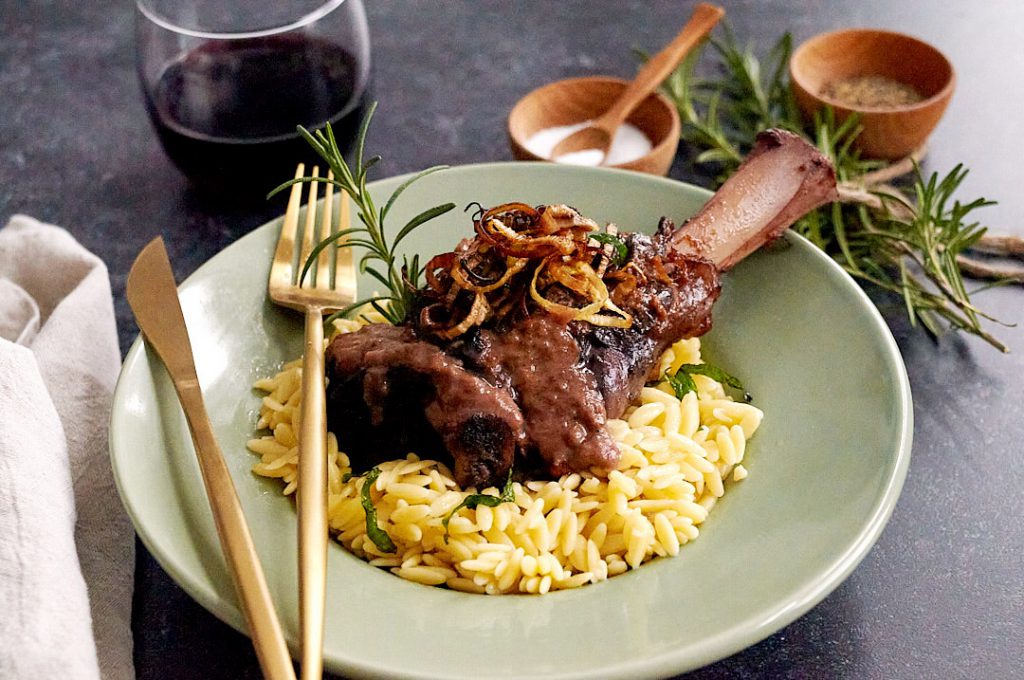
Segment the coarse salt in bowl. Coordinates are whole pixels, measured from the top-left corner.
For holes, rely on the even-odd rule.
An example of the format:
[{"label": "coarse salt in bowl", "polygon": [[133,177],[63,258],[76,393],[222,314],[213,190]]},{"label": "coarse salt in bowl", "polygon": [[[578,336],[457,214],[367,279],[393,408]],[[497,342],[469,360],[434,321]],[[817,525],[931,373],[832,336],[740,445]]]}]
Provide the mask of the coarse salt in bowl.
[{"label": "coarse salt in bowl", "polygon": [[652,143],[645,133],[631,123],[625,122],[617,128],[606,157],[599,149],[588,149],[561,155],[556,158],[552,158],[552,153],[557,144],[574,133],[587,127],[591,120],[576,124],[544,128],[536,132],[526,140],[525,147],[539,157],[561,163],[594,166],[601,165],[614,166],[635,161],[650,153],[653,147]]},{"label": "coarse salt in bowl", "polygon": [[[606,111],[628,85],[628,81],[607,77],[584,77],[553,82],[529,93],[519,101],[510,113],[508,121],[509,144],[513,155],[517,160],[548,161],[551,149],[563,138]],[[617,132],[605,166],[666,176],[678,148],[681,121],[675,106],[661,94],[654,93],[638,105]],[[599,165],[600,151],[587,150],[561,157],[557,162],[587,165]]]}]

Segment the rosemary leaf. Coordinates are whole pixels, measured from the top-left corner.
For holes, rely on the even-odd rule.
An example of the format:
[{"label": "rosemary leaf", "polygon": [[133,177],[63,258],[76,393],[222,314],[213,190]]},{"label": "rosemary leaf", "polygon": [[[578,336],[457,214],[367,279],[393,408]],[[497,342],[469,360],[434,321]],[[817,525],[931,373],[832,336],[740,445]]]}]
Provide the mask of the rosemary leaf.
[{"label": "rosemary leaf", "polygon": [[457,512],[463,508],[474,509],[480,505],[484,505],[490,507],[496,507],[503,503],[510,502],[514,502],[515,498],[512,477],[512,470],[510,469],[504,486],[499,496],[484,493],[470,494],[458,505],[443,518],[442,523],[445,530],[444,540],[447,544],[448,538],[448,527],[450,520],[454,517]]},{"label": "rosemary leaf", "polygon": [[390,288],[391,282],[375,269],[365,268],[365,273],[371,276],[380,282],[384,286],[387,288]]},{"label": "rosemary leaf", "polygon": [[628,261],[628,248],[622,238],[614,234],[603,232],[588,233],[589,238],[603,245],[611,245],[613,249],[612,263],[618,267],[622,266]]},{"label": "rosemary leaf", "polygon": [[403,182],[391,195],[380,213],[380,221],[383,222],[397,199],[411,184],[428,175],[447,168],[449,166],[439,165],[422,170]]},{"label": "rosemary leaf", "polygon": [[311,251],[304,264],[297,283],[301,286],[304,280],[306,275],[322,251],[330,245],[340,239],[362,230],[356,228],[344,229],[334,233],[320,241]]},{"label": "rosemary leaf", "polygon": [[375,296],[361,299],[331,314],[324,319],[324,325],[328,327],[337,319],[347,317],[356,310],[366,305],[374,302],[389,301],[393,299],[389,296]]},{"label": "rosemary leaf", "polygon": [[740,390],[744,389],[740,380],[729,374],[719,367],[706,363],[700,364],[683,364],[679,370],[691,375],[703,375],[710,378],[715,381],[734,388]]},{"label": "rosemary leaf", "polygon": [[745,391],[741,381],[717,366],[707,363],[700,364],[682,364],[675,373],[666,376],[677,398],[681,400],[689,391],[697,392],[696,384],[692,377],[694,375],[703,375],[717,382],[743,392],[745,401],[751,401],[751,395]]},{"label": "rosemary leaf", "polygon": [[455,207],[455,203],[448,203],[425,210],[410,220],[399,232],[396,236],[392,244],[391,249],[392,254],[399,243],[410,233],[416,228],[425,223],[450,211]]},{"label": "rosemary leaf", "polygon": [[386,553],[394,553],[397,549],[394,543],[386,531],[380,528],[377,522],[377,513],[370,494],[372,486],[381,473],[379,467],[374,467],[365,475],[360,494],[361,504],[365,513],[367,535],[379,550]]},{"label": "rosemary leaf", "polygon": [[686,372],[680,371],[666,377],[672,387],[677,399],[682,400],[688,392],[696,392],[697,388],[696,384],[692,377]]}]

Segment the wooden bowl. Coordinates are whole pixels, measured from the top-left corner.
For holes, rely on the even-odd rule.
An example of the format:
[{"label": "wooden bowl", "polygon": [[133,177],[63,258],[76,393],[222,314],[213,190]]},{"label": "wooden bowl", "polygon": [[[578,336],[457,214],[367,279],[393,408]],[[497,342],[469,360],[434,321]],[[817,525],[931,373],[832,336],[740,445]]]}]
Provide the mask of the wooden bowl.
[{"label": "wooden bowl", "polygon": [[[955,76],[952,65],[940,51],[921,40],[894,32],[864,29],[851,29],[821,34],[801,44],[793,53],[789,63],[791,85],[796,101],[805,116],[809,117],[825,105],[831,106],[841,121],[854,112],[859,113],[863,129],[855,143],[864,157],[895,160],[904,157],[922,146],[944,113],[954,90]],[[856,107],[822,95],[822,90],[828,83],[865,75],[884,76],[913,87],[925,99],[914,104],[891,107]]]},{"label": "wooden bowl", "polygon": [[[537,132],[546,128],[575,124],[592,119],[605,112],[626,87],[627,81],[609,77],[584,77],[557,81],[536,89],[520,99],[510,113],[508,121],[509,142],[513,156],[518,160],[551,160],[536,155],[526,148],[526,141]],[[642,131],[652,143],[652,149],[648,154],[630,162],[609,166],[657,175],[666,175],[676,154],[680,135],[680,119],[675,107],[665,96],[655,93],[643,101],[626,120]]]}]

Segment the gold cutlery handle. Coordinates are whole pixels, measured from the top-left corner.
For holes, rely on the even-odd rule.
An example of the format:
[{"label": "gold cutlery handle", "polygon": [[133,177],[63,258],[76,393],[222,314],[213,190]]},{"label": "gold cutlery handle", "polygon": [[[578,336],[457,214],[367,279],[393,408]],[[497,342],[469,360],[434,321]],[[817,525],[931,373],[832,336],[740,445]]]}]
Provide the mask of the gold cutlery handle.
[{"label": "gold cutlery handle", "polygon": [[198,385],[180,387],[175,383],[198,456],[204,484],[220,540],[230,571],[235,576],[236,588],[264,677],[273,680],[294,680],[295,672],[247,524],[231,477],[213,433]]},{"label": "gold cutlery handle", "polygon": [[309,308],[305,315],[305,344],[302,373],[302,404],[298,469],[299,565],[301,648],[301,680],[314,680],[322,677],[322,656],[326,587],[326,563],[328,532],[326,507],[327,495],[326,409],[325,400],[323,315],[321,308]]},{"label": "gold cutlery handle", "polygon": [[264,677],[273,680],[295,680],[295,672],[234,484],[214,435],[201,392],[174,278],[162,239],[158,237],[149,243],[138,256],[129,273],[126,289],[128,299],[142,334],[168,370],[187,420],[219,538]]}]

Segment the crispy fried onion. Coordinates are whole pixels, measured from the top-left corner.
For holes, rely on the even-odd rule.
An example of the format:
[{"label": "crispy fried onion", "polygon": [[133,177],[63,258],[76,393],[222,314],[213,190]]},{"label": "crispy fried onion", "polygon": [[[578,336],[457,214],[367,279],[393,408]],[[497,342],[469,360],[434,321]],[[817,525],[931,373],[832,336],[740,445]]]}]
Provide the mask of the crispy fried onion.
[{"label": "crispy fried onion", "polygon": [[[530,300],[545,311],[570,320],[586,321],[595,325],[626,328],[632,324],[632,317],[614,304],[603,278],[607,268],[607,256],[589,239],[588,234],[598,229],[597,224],[565,205],[533,207],[522,203],[507,203],[478,213],[473,219],[477,238],[463,241],[454,251],[435,256],[424,268],[427,285],[423,292],[426,303],[419,315],[419,327],[441,338],[452,339],[493,318],[502,318],[508,314],[527,313]],[[613,281],[616,272],[607,272]]]},{"label": "crispy fried onion", "polygon": [[435,256],[428,261],[424,268],[424,274],[428,287],[435,292],[441,294],[447,290],[438,272],[448,272],[455,261],[456,255],[454,252],[447,252]]},{"label": "crispy fried onion", "polygon": [[[535,269],[530,286],[530,297],[545,311],[574,320],[585,321],[595,325],[611,327],[629,327],[632,323],[632,317],[618,307],[611,301],[607,287],[587,261],[574,260],[567,262],[557,258],[548,257]],[[538,290],[538,281],[544,282],[545,277],[557,283],[589,302],[581,307],[576,307],[551,300]],[[612,311],[615,315],[601,314],[602,309]]]},{"label": "crispy fried onion", "polygon": [[439,337],[446,339],[452,339],[464,333],[471,328],[482,323],[487,319],[490,307],[483,293],[477,293],[474,297],[470,310],[463,319],[451,326],[450,310],[441,303],[436,303],[423,308],[420,315],[420,322],[421,326],[431,331]]},{"label": "crispy fried onion", "polygon": [[571,236],[547,235],[535,236],[515,231],[498,218],[485,216],[478,224],[477,231],[481,236],[501,252],[510,256],[527,258],[532,257],[542,257],[556,253],[563,255],[571,255],[576,249],[576,244]]},{"label": "crispy fried onion", "polygon": [[[471,269],[465,260],[461,260],[458,266],[451,268],[450,273],[455,283],[462,288],[475,293],[489,293],[503,286],[516,274],[525,268],[529,260],[525,258],[506,257],[504,273],[498,278],[489,280],[478,274]],[[477,280],[472,282],[471,278]]]}]

